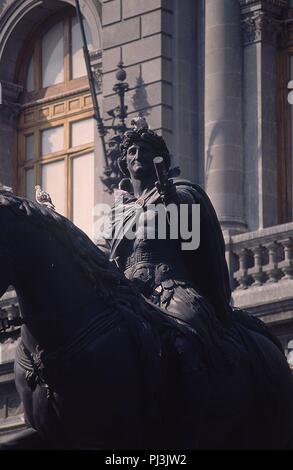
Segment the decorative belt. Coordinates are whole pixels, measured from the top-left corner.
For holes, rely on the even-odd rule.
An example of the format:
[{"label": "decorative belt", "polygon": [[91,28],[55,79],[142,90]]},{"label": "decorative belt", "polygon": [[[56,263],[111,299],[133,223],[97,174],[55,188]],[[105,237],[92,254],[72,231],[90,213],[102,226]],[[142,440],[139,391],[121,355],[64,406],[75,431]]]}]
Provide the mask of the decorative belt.
[{"label": "decorative belt", "polygon": [[134,266],[138,263],[147,263],[151,264],[156,265],[160,263],[164,263],[168,265],[173,264],[173,260],[164,260],[162,259],[162,255],[159,253],[137,252],[136,252],[130,256],[127,260],[126,262],[125,269],[126,270]]}]

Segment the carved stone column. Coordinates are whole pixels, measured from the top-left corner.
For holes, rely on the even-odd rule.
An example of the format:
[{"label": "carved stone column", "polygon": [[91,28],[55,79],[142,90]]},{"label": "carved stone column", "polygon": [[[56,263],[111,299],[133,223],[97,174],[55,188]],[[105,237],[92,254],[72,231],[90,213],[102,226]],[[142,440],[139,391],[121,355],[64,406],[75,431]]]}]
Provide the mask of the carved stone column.
[{"label": "carved stone column", "polygon": [[277,58],[279,42],[285,27],[281,20],[286,15],[287,0],[240,0],[241,10],[244,53],[243,84],[244,108],[244,143],[245,177],[245,199],[248,228],[252,230],[274,225],[278,223],[277,204],[277,85]]},{"label": "carved stone column", "polygon": [[216,210],[222,228],[237,231],[245,231],[244,198],[244,182],[242,116],[242,57],[240,7],[238,0],[206,0],[205,32],[205,173],[206,189]]}]

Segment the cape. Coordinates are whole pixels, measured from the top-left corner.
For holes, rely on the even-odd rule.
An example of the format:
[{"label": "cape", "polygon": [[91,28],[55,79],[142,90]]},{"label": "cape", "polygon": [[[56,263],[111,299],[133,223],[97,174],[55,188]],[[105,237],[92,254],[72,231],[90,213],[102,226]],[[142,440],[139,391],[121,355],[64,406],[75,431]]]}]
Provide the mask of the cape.
[{"label": "cape", "polygon": [[214,208],[206,192],[198,185],[185,180],[178,179],[174,181],[175,185],[190,192],[194,199],[194,203],[200,205],[200,244],[198,249],[190,253],[188,262],[190,267],[195,284],[200,287],[203,294],[211,303],[215,310],[217,317],[223,320],[227,319],[232,311],[232,308],[230,304],[231,298],[230,278],[225,256],[225,243],[221,227]]}]

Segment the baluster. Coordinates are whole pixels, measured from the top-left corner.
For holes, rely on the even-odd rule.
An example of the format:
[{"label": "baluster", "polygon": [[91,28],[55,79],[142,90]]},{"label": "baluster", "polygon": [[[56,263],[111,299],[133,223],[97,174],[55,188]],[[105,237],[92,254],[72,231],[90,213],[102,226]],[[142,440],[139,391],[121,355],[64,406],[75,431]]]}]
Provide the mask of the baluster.
[{"label": "baluster", "polygon": [[19,313],[19,308],[14,304],[10,304],[9,306],[8,313],[12,319],[15,318],[19,317],[20,316]]},{"label": "baluster", "polygon": [[258,246],[252,249],[254,260],[254,267],[249,269],[248,271],[249,275],[251,275],[254,281],[252,285],[254,287],[261,286],[265,281],[265,275],[263,271],[263,259],[262,261],[264,248],[262,245],[258,245]]},{"label": "baluster", "polygon": [[248,250],[244,248],[245,249],[241,249],[239,253],[237,253],[239,257],[239,269],[238,271],[234,273],[234,279],[236,279],[239,284],[239,286],[235,289],[247,289],[249,285],[249,277],[247,273],[248,252]]},{"label": "baluster", "polygon": [[293,241],[291,238],[285,240],[281,242],[284,248],[284,261],[278,264],[280,268],[284,274],[284,277],[282,277],[282,281],[284,280],[293,279]]},{"label": "baluster", "polygon": [[269,258],[269,263],[264,268],[263,266],[263,270],[268,276],[267,284],[268,283],[273,283],[278,282],[281,276],[281,272],[278,266],[277,253],[278,255],[278,243],[274,241],[266,246],[268,250]]}]

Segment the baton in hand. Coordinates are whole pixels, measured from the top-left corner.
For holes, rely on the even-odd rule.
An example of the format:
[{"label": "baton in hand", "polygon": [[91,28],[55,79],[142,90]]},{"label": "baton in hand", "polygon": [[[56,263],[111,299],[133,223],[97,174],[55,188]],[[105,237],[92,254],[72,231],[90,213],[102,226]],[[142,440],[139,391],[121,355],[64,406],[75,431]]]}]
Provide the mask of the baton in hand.
[{"label": "baton in hand", "polygon": [[[158,189],[164,204],[166,205],[165,195],[166,191],[169,186],[170,183],[168,177],[168,173],[163,157],[159,156],[158,156],[153,159],[153,161],[155,168],[158,184]],[[170,215],[168,211],[166,213],[167,221],[170,226]]]},{"label": "baton in hand", "polygon": [[164,195],[167,189],[169,184],[167,168],[166,167],[163,157],[159,156],[158,156],[153,159],[153,161],[155,168],[157,178],[159,185],[159,192],[164,199]]}]

